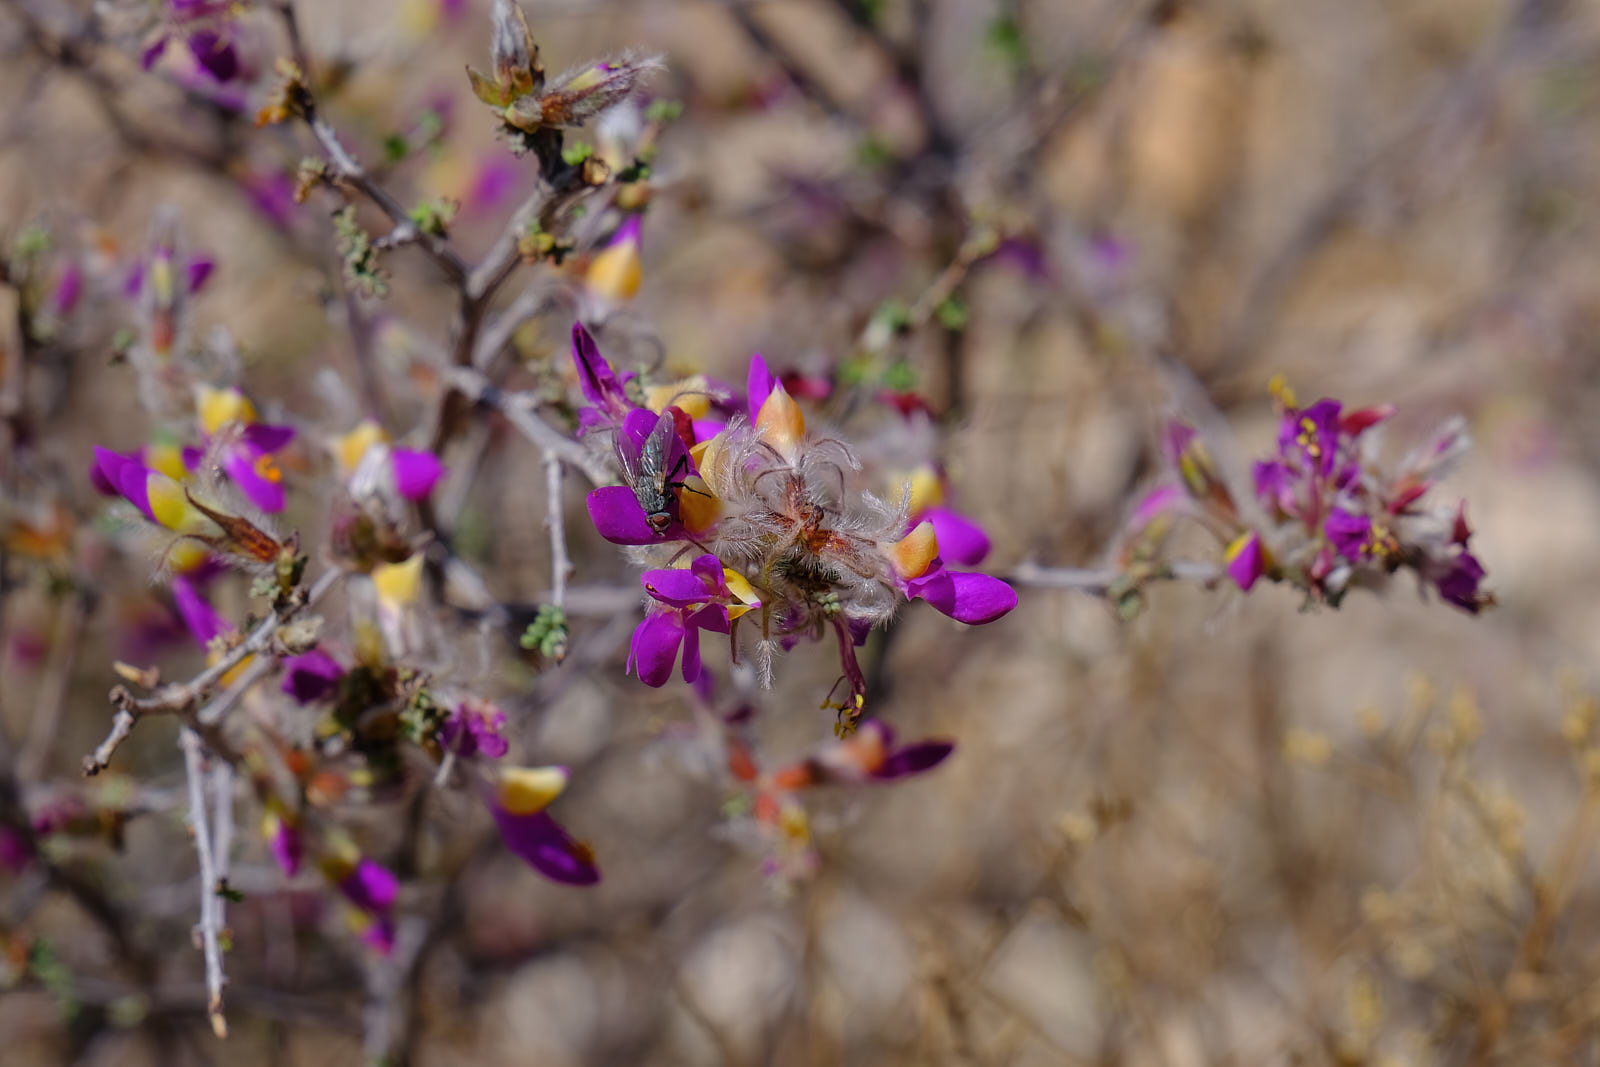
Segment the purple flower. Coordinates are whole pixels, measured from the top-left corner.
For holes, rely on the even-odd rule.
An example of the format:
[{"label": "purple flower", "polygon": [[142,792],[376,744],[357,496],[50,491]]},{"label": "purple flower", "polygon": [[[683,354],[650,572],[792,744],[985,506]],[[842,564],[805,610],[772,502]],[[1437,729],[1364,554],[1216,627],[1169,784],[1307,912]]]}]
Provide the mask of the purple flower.
[{"label": "purple flower", "polygon": [[1436,567],[1431,577],[1442,600],[1476,615],[1490,600],[1479,588],[1487,573],[1472,553],[1463,550],[1457,553],[1442,565]]},{"label": "purple flower", "polygon": [[352,905],[374,917],[386,916],[392,908],[398,893],[398,881],[393,873],[372,859],[362,856],[352,871],[339,880],[338,889]]},{"label": "purple flower", "polygon": [[195,582],[182,574],[172,578],[171,587],[174,600],[180,615],[199,645],[204,649],[218,637],[235,632],[235,627],[210,604]]},{"label": "purple flower", "polygon": [[314,703],[334,695],[347,671],[336,660],[320,648],[314,648],[306,652],[283,659],[284,673],[281,690],[303,705]]},{"label": "purple flower", "polygon": [[1372,521],[1368,516],[1355,514],[1338,507],[1333,507],[1324,523],[1324,530],[1329,542],[1340,555],[1349,560],[1358,562],[1370,548],[1372,536]]},{"label": "purple flower", "polygon": [[693,560],[687,569],[659,569],[645,572],[640,578],[645,590],[661,606],[647,614],[633,633],[626,670],[630,672],[637,666],[640,678],[648,685],[659,688],[669,680],[682,646],[682,678],[692,684],[700,677],[699,630],[728,633],[734,620],[760,604],[753,590],[742,577],[725,570],[716,555],[704,554]]},{"label": "purple flower", "polygon": [[263,815],[262,830],[274,859],[286,877],[294,877],[299,871],[304,855],[304,840],[297,826],[288,818],[279,813],[274,802]]},{"label": "purple flower", "polygon": [[579,435],[597,428],[617,426],[637,407],[628,398],[624,386],[634,376],[625,375],[620,379],[599,352],[593,338],[581,323],[574,323],[572,334],[572,355],[577,368],[580,386],[589,404],[579,409]]},{"label": "purple flower", "polygon": [[600,881],[600,872],[587,845],[575,839],[548,813],[542,811],[529,815],[516,815],[498,807],[491,808],[506,847],[551,881],[574,886],[594,885]]},{"label": "purple flower", "polygon": [[945,557],[964,565],[978,565],[987,555],[992,547],[988,535],[976,521],[951,509],[936,506],[924,509],[908,523],[908,532],[925,519],[933,524],[941,557]]},{"label": "purple flower", "polygon": [[1332,473],[1339,452],[1341,403],[1330,399],[1322,399],[1303,410],[1285,410],[1279,433],[1279,449],[1283,457],[1297,459],[1299,468],[1304,471],[1311,471],[1324,478]]},{"label": "purple flower", "polygon": [[504,711],[484,701],[466,700],[458,705],[450,717],[440,726],[438,739],[443,748],[467,759],[480,755],[498,760],[509,752],[509,744],[502,734],[507,718]]},{"label": "purple flower", "polygon": [[955,744],[941,740],[926,740],[896,747],[893,728],[881,720],[870,719],[860,722],[853,736],[826,746],[811,762],[824,779],[852,781],[867,779],[889,781],[924,772],[937,765],[951,754]]},{"label": "purple flower", "polygon": [[91,470],[91,479],[96,489],[106,495],[120,495],[136,506],[152,522],[156,521],[148,499],[147,477],[150,472],[136,456],[94,446],[95,463]]},{"label": "purple flower", "polygon": [[568,777],[566,767],[552,766],[535,768],[505,768],[500,771],[496,786],[488,798],[488,804],[507,848],[552,881],[570,885],[592,885],[601,879],[589,846],[574,839],[545,809],[564,790]]},{"label": "purple flower", "polygon": [[995,621],[1015,608],[1018,602],[1016,591],[1003,580],[982,573],[949,571],[937,557],[922,576],[901,582],[907,599],[921,598],[944,614],[961,622],[977,625]]},{"label": "purple flower", "polygon": [[746,398],[749,417],[754,422],[759,416],[760,410],[768,397],[781,382],[772,372],[759,352],[751,355],[748,372]]},{"label": "purple flower", "polygon": [[1268,557],[1257,531],[1251,530],[1242,534],[1229,545],[1225,553],[1227,573],[1241,590],[1249,591],[1258,579],[1263,576],[1268,568]]},{"label": "purple flower", "polygon": [[406,499],[417,501],[426,498],[446,471],[445,464],[432,452],[394,448],[390,452],[391,465],[394,473],[397,492]]},{"label": "purple flower", "polygon": [[64,318],[72,312],[81,297],[83,286],[83,274],[77,263],[68,263],[62,269],[49,299],[49,307],[52,314],[59,319]]}]

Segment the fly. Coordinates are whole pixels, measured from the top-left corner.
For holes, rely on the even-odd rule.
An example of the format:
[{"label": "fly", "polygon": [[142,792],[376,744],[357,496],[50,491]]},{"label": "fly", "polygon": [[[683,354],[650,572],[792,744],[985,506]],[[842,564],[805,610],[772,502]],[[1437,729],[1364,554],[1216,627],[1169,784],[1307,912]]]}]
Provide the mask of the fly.
[{"label": "fly", "polygon": [[663,411],[652,431],[634,455],[630,440],[620,435],[617,440],[616,449],[625,477],[651,528],[658,535],[664,534],[673,517],[669,510],[677,491],[685,489],[696,492],[681,479],[690,471],[687,452],[680,452],[669,469],[668,462],[677,433],[673,411],[670,407]]}]

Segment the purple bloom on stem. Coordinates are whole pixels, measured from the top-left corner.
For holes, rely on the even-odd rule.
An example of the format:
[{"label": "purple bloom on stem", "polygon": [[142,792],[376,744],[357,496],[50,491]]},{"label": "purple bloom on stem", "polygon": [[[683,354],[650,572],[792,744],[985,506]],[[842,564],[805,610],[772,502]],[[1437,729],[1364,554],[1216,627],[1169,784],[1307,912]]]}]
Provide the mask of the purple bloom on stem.
[{"label": "purple bloom on stem", "polygon": [[403,497],[415,501],[425,499],[446,472],[445,464],[432,452],[395,448],[390,450],[391,464],[394,473],[396,489]]},{"label": "purple bloom on stem", "polygon": [[734,620],[760,603],[744,579],[736,577],[737,589],[730,587],[728,576],[717,556],[705,553],[693,560],[688,568],[669,568],[646,571],[640,581],[649,595],[667,610],[652,610],[636,628],[630,646],[627,669],[631,671],[637,664],[640,678],[653,687],[664,685],[671,675],[680,645],[683,650],[682,677],[691,684],[700,677],[699,630],[728,633]]},{"label": "purple bloom on stem", "polygon": [[350,903],[372,916],[385,916],[392,908],[398,892],[398,882],[394,874],[374,860],[363,856],[352,871],[338,882],[338,888]]},{"label": "purple bloom on stem", "polygon": [[1323,399],[1304,409],[1286,411],[1280,426],[1279,439],[1280,453],[1287,458],[1297,458],[1301,468],[1325,478],[1332,473],[1339,450],[1341,405],[1337,400]]},{"label": "purple bloom on stem", "polygon": [[298,828],[291,822],[270,808],[263,818],[263,832],[275,861],[287,877],[293,877],[298,873],[304,854],[304,842]]},{"label": "purple bloom on stem", "polygon": [[580,386],[589,404],[579,410],[579,434],[600,427],[619,425],[636,406],[627,397],[624,387],[631,374],[619,378],[607,361],[601,356],[593,338],[581,323],[574,323],[572,334],[572,352],[578,373]]},{"label": "purple bloom on stem", "polygon": [[1248,591],[1267,570],[1267,556],[1259,535],[1256,531],[1250,530],[1236,538],[1228,547],[1225,554],[1227,573],[1242,591]]},{"label": "purple bloom on stem", "polygon": [[49,300],[50,309],[57,318],[64,318],[72,312],[81,297],[83,286],[82,272],[76,263],[68,263],[62,270]]},{"label": "purple bloom on stem", "polygon": [[771,373],[764,359],[759,353],[754,353],[751,358],[748,371],[746,396],[748,413],[751,420],[756,420],[766,399],[779,384],[779,379]]},{"label": "purple bloom on stem", "polygon": [[282,690],[302,705],[317,702],[336,693],[346,671],[332,656],[318,647],[304,653],[288,657],[283,661],[284,675],[281,686]]},{"label": "purple bloom on stem", "polygon": [[191,295],[199,293],[204,286],[215,269],[215,260],[207,255],[198,255],[189,260],[185,268],[188,291]]},{"label": "purple bloom on stem", "polygon": [[923,575],[903,582],[906,597],[923,599],[942,613],[961,622],[977,625],[994,621],[1013,610],[1018,602],[1017,594],[1009,584],[995,577],[981,573],[949,571],[940,560],[936,559]]},{"label": "purple bloom on stem", "polygon": [[588,885],[599,882],[600,874],[589,846],[572,838],[545,809],[564,789],[569,775],[565,767],[552,766],[535,768],[506,768],[500,771],[496,787],[487,800],[506,847],[548,878],[561,884]]},{"label": "purple bloom on stem", "polygon": [[551,881],[566,885],[581,886],[597,884],[600,880],[600,872],[589,847],[575,839],[547,812],[542,811],[529,815],[517,815],[497,806],[491,809],[506,847]]},{"label": "purple bloom on stem", "polygon": [[293,223],[298,205],[294,200],[294,181],[288,176],[278,170],[265,174],[250,172],[243,175],[240,180],[254,208],[272,224],[280,228],[287,228]]},{"label": "purple bloom on stem", "polygon": [[946,557],[961,565],[977,565],[986,557],[992,546],[988,535],[976,521],[951,509],[936,506],[925,509],[908,524],[908,532],[925,519],[933,524],[941,557]]},{"label": "purple bloom on stem", "polygon": [[1486,604],[1485,595],[1480,592],[1480,585],[1487,573],[1479,562],[1470,552],[1461,551],[1448,561],[1444,568],[1432,577],[1441,599],[1474,615]]},{"label": "purple bloom on stem", "polygon": [[177,575],[172,579],[171,588],[176,607],[191,633],[202,648],[207,647],[217,637],[234,631],[235,627],[213,607],[195,583],[185,576]]},{"label": "purple bloom on stem", "polygon": [[1370,543],[1372,531],[1372,522],[1368,516],[1351,513],[1341,508],[1336,507],[1331,509],[1324,523],[1324,530],[1329,542],[1340,555],[1351,561],[1360,561],[1363,551]]},{"label": "purple bloom on stem", "polygon": [[152,522],[156,521],[150,506],[147,487],[148,469],[134,456],[95,446],[95,465],[91,472],[91,478],[99,490],[107,495],[120,495],[136,506]]},{"label": "purple bloom on stem", "polygon": [[504,711],[486,702],[471,700],[461,702],[439,729],[438,740],[444,749],[465,758],[481,755],[494,760],[505,756],[509,750],[509,744],[502,734],[507,718]]},{"label": "purple bloom on stem", "polygon": [[1252,470],[1255,491],[1258,499],[1280,516],[1292,514],[1295,509],[1294,487],[1293,476],[1287,466],[1279,461],[1256,461]]}]

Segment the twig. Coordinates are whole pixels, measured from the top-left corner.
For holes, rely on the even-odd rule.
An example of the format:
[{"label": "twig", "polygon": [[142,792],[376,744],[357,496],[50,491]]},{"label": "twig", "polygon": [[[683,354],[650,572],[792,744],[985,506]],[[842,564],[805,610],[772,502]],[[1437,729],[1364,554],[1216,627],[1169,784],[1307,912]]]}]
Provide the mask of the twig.
[{"label": "twig", "polygon": [[361,165],[339,141],[336,131],[315,111],[314,106],[308,106],[306,120],[340,178],[354,187],[380,208],[396,225],[396,231],[408,228],[403,234],[391,234],[392,243],[399,243],[414,236],[417,244],[438,264],[454,286],[461,289],[467,284],[468,266],[445,240],[437,235],[418,231],[405,210],[388,191],[369,177]]},{"label": "twig", "polygon": [[546,522],[549,532],[551,551],[551,583],[550,603],[556,608],[565,610],[568,577],[573,570],[566,541],[563,495],[563,471],[561,458],[554,450],[546,449],[543,459],[546,477],[547,509]]},{"label": "twig", "polygon": [[195,718],[197,723],[207,727],[216,725],[246,693],[250,689],[267,674],[276,669],[278,665],[274,656],[262,656],[254,659],[229,686],[199,710]]},{"label": "twig", "polygon": [[533,411],[534,402],[526,396],[501,390],[483,374],[470,368],[453,367],[446,370],[446,380],[456,390],[471,400],[495,408],[527,439],[547,452],[553,452],[563,461],[582,471],[592,484],[603,485],[614,479],[600,458],[547,423]]},{"label": "twig", "polygon": [[473,350],[471,361],[472,367],[487,372],[498,356],[510,343],[516,332],[526,323],[554,309],[558,301],[559,289],[549,285],[533,285],[526,290],[502,312],[483,327]]},{"label": "twig", "polygon": [[213,853],[217,892],[213,893],[218,930],[226,930],[226,898],[220,891],[230,885],[230,860],[234,834],[233,788],[234,774],[232,765],[223,759],[213,764],[211,776],[212,799],[215,806],[215,820]]},{"label": "twig", "polygon": [[77,656],[83,624],[88,610],[88,597],[82,591],[69,595],[61,605],[52,640],[50,655],[30,721],[28,733],[17,759],[17,777],[25,783],[37,780],[44,770],[53,745]]},{"label": "twig", "polygon": [[[171,714],[184,715],[226,675],[247,657],[266,650],[271,646],[280,627],[304,610],[318,602],[344,575],[339,569],[330,569],[303,595],[297,594],[284,609],[272,613],[243,641],[189,681],[164,685],[145,697],[135,697],[121,684],[112,689],[109,698],[116,710],[108,737],[83,761],[84,774],[92,776],[105,770],[117,748],[128,735],[139,718],[152,714]],[[218,708],[207,707],[190,724],[203,730],[214,725],[231,702]],[[243,695],[242,689],[233,700]]]},{"label": "twig", "polygon": [[[1023,562],[1003,577],[1015,584],[1032,587],[1074,590],[1104,597],[1125,572],[1116,568],[1048,568],[1032,562]],[[1164,580],[1209,584],[1220,579],[1224,572],[1220,565],[1202,561],[1177,560],[1167,562],[1142,576],[1145,581]]]},{"label": "twig", "polygon": [[207,816],[203,784],[204,761],[202,741],[194,730],[186,728],[181,731],[179,741],[184,757],[189,789],[190,821],[199,861],[201,890],[200,929],[204,954],[208,997],[207,1010],[213,1031],[219,1039],[227,1037],[227,1027],[223,1012],[221,989],[225,981],[221,959],[216,870]]}]

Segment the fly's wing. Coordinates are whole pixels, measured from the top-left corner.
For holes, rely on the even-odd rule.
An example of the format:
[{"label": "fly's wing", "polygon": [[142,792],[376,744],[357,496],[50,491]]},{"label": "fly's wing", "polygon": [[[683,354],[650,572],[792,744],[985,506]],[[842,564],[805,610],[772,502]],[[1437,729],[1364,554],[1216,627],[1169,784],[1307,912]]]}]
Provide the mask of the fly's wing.
[{"label": "fly's wing", "polygon": [[666,465],[673,437],[676,433],[676,424],[670,408],[664,410],[639,452],[640,474],[653,484],[664,485],[667,479]]},{"label": "fly's wing", "polygon": [[631,487],[639,483],[641,479],[641,467],[639,450],[635,446],[633,440],[619,427],[613,431],[613,445],[627,485]]}]

